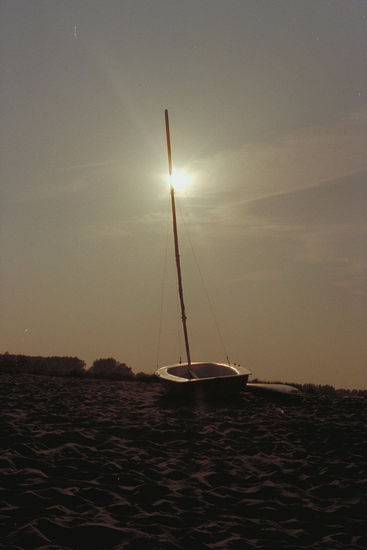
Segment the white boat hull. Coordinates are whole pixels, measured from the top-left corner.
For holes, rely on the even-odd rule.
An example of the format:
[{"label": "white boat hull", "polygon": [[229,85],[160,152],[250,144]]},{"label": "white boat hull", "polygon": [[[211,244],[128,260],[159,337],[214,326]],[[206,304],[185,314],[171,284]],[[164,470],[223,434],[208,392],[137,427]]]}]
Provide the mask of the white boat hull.
[{"label": "white boat hull", "polygon": [[245,368],[235,365],[229,365],[218,363],[198,362],[190,364],[190,370],[187,364],[181,364],[161,367],[155,373],[158,378],[169,392],[183,394],[188,393],[222,393],[226,395],[230,393],[238,392],[245,388],[248,378],[251,373]]},{"label": "white boat hull", "polygon": [[298,389],[296,387],[285,384],[275,383],[247,383],[247,389],[251,391],[258,392],[265,392],[277,394],[297,396],[301,396],[302,392]]}]

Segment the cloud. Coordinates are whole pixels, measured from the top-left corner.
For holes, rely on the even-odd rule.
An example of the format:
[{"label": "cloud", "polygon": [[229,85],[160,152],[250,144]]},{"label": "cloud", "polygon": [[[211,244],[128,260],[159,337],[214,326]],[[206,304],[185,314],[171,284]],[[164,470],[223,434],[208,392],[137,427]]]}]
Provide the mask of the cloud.
[{"label": "cloud", "polygon": [[98,222],[86,224],[83,228],[82,234],[85,240],[92,241],[116,240],[119,239],[123,243],[126,239],[130,239],[133,235],[133,231],[131,227],[131,223],[128,221],[110,221]]},{"label": "cloud", "polygon": [[345,222],[355,224],[357,220],[365,220],[367,196],[367,171],[350,174],[318,184],[277,194],[272,194],[243,204],[250,212],[254,216],[277,221],[280,225],[284,219],[288,223],[301,224],[310,224],[314,223],[321,224],[339,224]]},{"label": "cloud", "polygon": [[17,200],[30,201],[57,200],[83,194],[87,191],[95,191],[102,190],[111,185],[121,184],[122,165],[119,162],[109,161],[103,162],[93,162],[84,164],[64,166],[64,167],[57,165],[45,168],[32,176],[32,180],[28,186],[22,188],[17,195]]},{"label": "cloud", "polygon": [[250,140],[238,148],[226,151],[201,161],[200,168],[205,177],[202,186],[202,193],[210,200],[211,195],[219,196],[226,204],[250,201],[299,189],[311,187],[349,175],[367,170],[367,155],[365,154],[367,141],[367,110],[354,113],[332,124],[311,128],[301,129],[285,136],[271,138],[266,142],[254,143]]},{"label": "cloud", "polygon": [[[247,191],[239,192],[237,199],[203,205],[202,216],[196,215],[197,223],[205,228],[217,242],[236,247],[246,260],[246,270],[241,277],[245,280],[277,280],[281,277],[302,277],[302,266],[309,266],[313,271],[317,281],[357,295],[367,294],[367,228],[365,223],[367,202],[367,173],[366,160],[355,153],[358,162],[353,163],[348,159],[339,161],[337,168],[333,167],[332,159],[325,161],[324,166],[313,167],[314,177],[309,180],[310,171],[301,174],[294,184],[290,180],[281,191],[273,192],[271,184],[260,196],[249,198]],[[337,175],[329,180],[324,179],[326,173]],[[356,135],[359,128],[359,122],[355,125]],[[355,134],[351,142],[358,141]],[[221,229],[219,236],[217,230],[219,224]]]},{"label": "cloud", "polygon": [[331,284],[349,289],[356,293],[366,293],[367,263],[366,246],[367,230],[365,222],[365,215],[367,203],[367,171],[316,186],[265,198],[252,202],[248,210],[251,218],[257,221],[257,238],[271,242],[277,247],[287,250],[290,260],[295,264],[307,264],[328,271],[328,277]]}]

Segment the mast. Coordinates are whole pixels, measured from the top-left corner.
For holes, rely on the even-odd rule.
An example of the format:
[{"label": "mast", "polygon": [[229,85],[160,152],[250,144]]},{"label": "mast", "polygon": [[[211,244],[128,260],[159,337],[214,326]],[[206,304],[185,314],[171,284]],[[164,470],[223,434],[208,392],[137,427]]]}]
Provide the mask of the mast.
[{"label": "mast", "polygon": [[172,213],[175,254],[177,274],[179,295],[181,310],[181,316],[183,328],[186,352],[188,369],[191,376],[196,377],[191,368],[191,361],[187,327],[183,292],[181,267],[180,260],[178,235],[177,226],[175,200],[175,193],[173,184],[171,179],[172,173],[172,160],[169,123],[168,111],[166,108],[165,113],[165,119],[167,143],[168,161],[170,181],[170,192]]}]

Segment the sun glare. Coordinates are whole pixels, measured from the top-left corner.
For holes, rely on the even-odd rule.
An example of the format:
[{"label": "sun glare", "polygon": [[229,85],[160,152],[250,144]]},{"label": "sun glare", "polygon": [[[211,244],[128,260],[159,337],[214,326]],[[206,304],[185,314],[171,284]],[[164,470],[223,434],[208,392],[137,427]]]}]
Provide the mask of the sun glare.
[{"label": "sun glare", "polygon": [[192,182],[192,178],[187,172],[183,171],[179,171],[173,170],[172,174],[169,178],[169,183],[173,185],[173,186],[176,191],[180,191],[184,189]]}]

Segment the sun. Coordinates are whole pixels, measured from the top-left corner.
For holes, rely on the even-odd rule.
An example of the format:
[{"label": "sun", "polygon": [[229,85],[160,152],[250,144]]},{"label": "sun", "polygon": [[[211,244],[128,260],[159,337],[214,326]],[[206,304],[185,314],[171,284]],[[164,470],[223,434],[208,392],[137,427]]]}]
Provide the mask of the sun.
[{"label": "sun", "polygon": [[176,191],[180,191],[184,189],[189,185],[190,185],[192,181],[192,177],[186,172],[182,170],[174,170],[173,169],[172,174],[169,178],[169,183],[173,186]]}]

